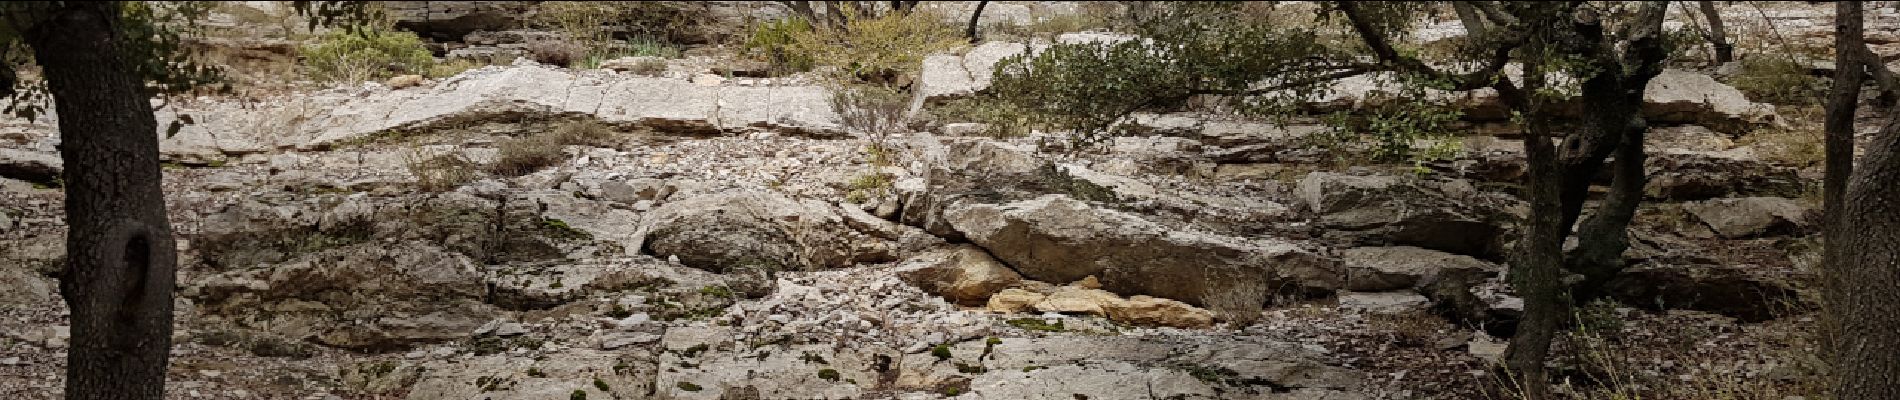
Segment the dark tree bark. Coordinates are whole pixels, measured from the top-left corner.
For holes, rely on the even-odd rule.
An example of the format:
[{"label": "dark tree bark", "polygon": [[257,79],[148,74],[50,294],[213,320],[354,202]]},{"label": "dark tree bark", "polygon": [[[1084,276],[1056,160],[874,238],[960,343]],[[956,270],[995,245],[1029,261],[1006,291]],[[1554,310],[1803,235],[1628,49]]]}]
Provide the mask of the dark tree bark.
[{"label": "dark tree bark", "polygon": [[[1890,114],[1887,122],[1876,135],[1857,169],[1853,160],[1854,120],[1864,69],[1871,69],[1866,52],[1837,51],[1837,68],[1833,89],[1826,107],[1826,172],[1824,180],[1825,239],[1823,279],[1828,341],[1827,352],[1833,374],[1832,388],[1836,399],[1889,399],[1900,397],[1900,347],[1900,184],[1900,127],[1900,110]],[[1865,49],[1861,1],[1836,2],[1836,49]]]},{"label": "dark tree bark", "polygon": [[1824,219],[1828,226],[1837,227],[1843,200],[1853,168],[1854,140],[1854,121],[1864,76],[1862,63],[1865,58],[1854,50],[1864,48],[1860,1],[1837,2],[1835,49],[1847,49],[1836,52],[1836,67],[1834,81],[1827,103],[1824,123],[1825,147],[1825,172],[1823,184],[1823,199]]},{"label": "dark tree bark", "polygon": [[120,2],[63,2],[38,6],[44,17],[23,33],[43,71],[57,111],[66,186],[67,259],[60,290],[71,311],[71,340],[68,352],[66,399],[162,399],[172,333],[175,250],[161,188],[156,123],[142,79],[123,56],[126,42],[120,30]]},{"label": "dark tree bark", "polygon": [[978,1],[976,7],[971,16],[967,27],[966,34],[972,44],[978,43],[980,40],[978,34],[979,22],[983,11],[988,2],[989,1]]},{"label": "dark tree bark", "polygon": [[[1509,344],[1503,362],[1509,376],[1509,383],[1527,400],[1549,400],[1548,378],[1544,364],[1550,345],[1567,314],[1568,301],[1561,286],[1563,263],[1562,244],[1569,231],[1561,213],[1556,211],[1562,207],[1562,185],[1565,172],[1554,144],[1549,115],[1543,111],[1542,101],[1530,95],[1544,86],[1543,69],[1540,63],[1533,60],[1525,63],[1524,86],[1521,90],[1507,80],[1500,80],[1494,85],[1507,105],[1530,116],[1525,122],[1526,137],[1524,143],[1527,158],[1526,197],[1532,212],[1524,223],[1524,235],[1517,243],[1509,272],[1510,282],[1525,303],[1523,315]],[[1546,44],[1539,38],[1526,45],[1526,51],[1541,51]]]},{"label": "dark tree bark", "polygon": [[1714,1],[1710,0],[1698,1],[1701,12],[1708,22],[1709,28],[1706,39],[1711,43],[1715,53],[1715,61],[1719,64],[1733,61],[1733,46],[1727,39],[1725,27]]},{"label": "dark tree bark", "polygon": [[[1508,60],[1514,42],[1523,44],[1526,54],[1560,53],[1582,56],[1591,63],[1593,74],[1583,77],[1581,99],[1586,111],[1580,124],[1560,134],[1545,99],[1535,94],[1544,90],[1543,60],[1533,57],[1518,60],[1525,67],[1521,89],[1509,79],[1496,79],[1499,69],[1491,68],[1460,76],[1436,70],[1396,50],[1354,2],[1339,2],[1338,8],[1385,69],[1445,79],[1468,91],[1467,83],[1478,82],[1496,89],[1506,105],[1526,116],[1527,195],[1531,212],[1514,254],[1510,270],[1511,282],[1526,304],[1505,358],[1505,367],[1524,399],[1550,399],[1544,361],[1557,331],[1569,318],[1572,301],[1596,296],[1600,286],[1625,268],[1623,253],[1628,247],[1627,229],[1643,196],[1645,151],[1642,139],[1647,128],[1639,109],[1648,82],[1660,73],[1667,56],[1660,33],[1667,2],[1652,1],[1643,3],[1618,37],[1610,35],[1596,10],[1577,2],[1522,3],[1508,10],[1494,2],[1457,2],[1462,19],[1468,23],[1480,16],[1499,25],[1479,28],[1489,31],[1484,43],[1496,47],[1497,61]],[[1611,193],[1595,207],[1581,225],[1592,179],[1613,155]],[[1576,226],[1577,248],[1567,253],[1562,249]],[[1585,278],[1566,288],[1565,275],[1573,273]]]},{"label": "dark tree bark", "polygon": [[1900,118],[1891,117],[1872,142],[1852,177],[1842,201],[1835,227],[1838,233],[1828,237],[1825,267],[1828,271],[1824,293],[1834,330],[1829,358],[1835,381],[1833,386],[1835,399],[1900,399],[1900,358],[1900,185],[1894,184],[1900,181]]},{"label": "dark tree bark", "polygon": [[1468,36],[1473,38],[1477,38],[1485,36],[1486,29],[1483,21],[1478,11],[1471,4],[1461,1],[1454,1],[1452,5],[1463,27],[1466,31]]}]

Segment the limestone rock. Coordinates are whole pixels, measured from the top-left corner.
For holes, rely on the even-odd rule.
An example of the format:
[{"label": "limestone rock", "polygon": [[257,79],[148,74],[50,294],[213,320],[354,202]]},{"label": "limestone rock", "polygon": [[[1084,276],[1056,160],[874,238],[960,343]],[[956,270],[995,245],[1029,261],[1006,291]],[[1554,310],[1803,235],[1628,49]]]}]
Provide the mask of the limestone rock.
[{"label": "limestone rock", "polygon": [[200,280],[185,291],[185,296],[195,299],[204,313],[225,316],[248,326],[295,338],[310,338],[330,346],[360,350],[381,351],[400,349],[416,344],[464,338],[495,316],[497,310],[481,301],[488,291],[472,260],[430,245],[415,243],[396,244],[368,243],[313,253],[274,267],[227,272]]},{"label": "limestone rock", "polygon": [[1215,318],[1212,312],[1177,301],[1140,295],[1136,295],[1124,301],[1111,304],[1107,310],[1110,319],[1128,324],[1151,326],[1163,326],[1181,328],[1204,328],[1212,326]]},{"label": "limestone rock", "polygon": [[1318,219],[1314,223],[1329,238],[1359,245],[1406,245],[1485,258],[1502,257],[1504,242],[1512,227],[1513,215],[1521,212],[1515,200],[1505,196],[1477,191],[1470,183],[1462,180],[1408,180],[1393,176],[1363,176],[1321,171],[1311,173],[1299,181],[1298,193]]},{"label": "limestone rock", "polygon": [[1430,300],[1420,294],[1405,292],[1367,293],[1357,292],[1348,292],[1339,294],[1338,298],[1340,309],[1355,310],[1378,314],[1399,314],[1416,311],[1426,310],[1431,304]]},{"label": "limestone rock", "polygon": [[390,78],[383,83],[391,89],[401,89],[420,85],[426,80],[422,75],[411,75],[401,75]]},{"label": "limestone rock", "polygon": [[1664,150],[1650,154],[1645,168],[1650,177],[1645,189],[1646,197],[1653,200],[1686,201],[1726,197],[1760,196],[1797,197],[1804,189],[1804,183],[1794,168],[1772,165],[1747,152],[1728,151],[1716,152],[1676,150]]},{"label": "limestone rock", "polygon": [[1740,90],[1717,81],[1711,76],[1696,72],[1672,69],[1667,69],[1651,80],[1645,90],[1643,114],[1653,123],[1679,124],[1684,123],[1699,123],[1721,131],[1733,133],[1744,132],[1746,127],[1776,123],[1778,119],[1774,106],[1751,101]]},{"label": "limestone rock", "polygon": [[643,251],[662,258],[676,257],[687,266],[718,272],[749,268],[809,270],[842,267],[856,264],[895,261],[893,254],[894,244],[850,228],[830,205],[814,200],[798,201],[777,193],[761,192],[732,192],[691,197],[667,203],[646,216],[637,234]]},{"label": "limestone rock", "polygon": [[1778,197],[1747,197],[1709,200],[1684,204],[1683,208],[1705,224],[1721,237],[1733,239],[1775,234],[1800,234],[1813,227],[1818,213],[1815,209],[1794,199]]},{"label": "limestone rock", "polygon": [[949,249],[919,256],[897,267],[898,276],[913,285],[957,303],[974,306],[988,302],[992,295],[1021,281],[1020,275],[1002,264],[978,247],[965,244]]},{"label": "limestone rock", "polygon": [[51,184],[59,180],[63,169],[63,162],[57,154],[48,154],[14,149],[0,148],[0,177],[15,179],[44,184]]},{"label": "limestone rock", "polygon": [[1071,287],[1064,287],[1046,297],[1034,306],[1037,311],[1046,312],[1107,316],[1109,309],[1120,307],[1124,300],[1113,293],[1098,289],[1086,289]]},{"label": "limestone rock", "polygon": [[1047,297],[1043,294],[1021,289],[1010,288],[1002,290],[989,298],[987,305],[988,310],[1001,313],[1018,313],[1030,311]]},{"label": "limestone rock", "polygon": [[658,179],[643,178],[639,179],[607,181],[600,184],[601,198],[631,205],[644,201],[657,203],[666,199],[674,193],[678,188],[674,185]]},{"label": "limestone rock", "polygon": [[1486,271],[1494,274],[1502,269],[1496,265],[1470,257],[1410,246],[1362,247],[1340,251],[1347,277],[1345,286],[1347,290],[1371,292],[1410,289],[1434,282],[1443,270],[1457,270]]},{"label": "limestone rock", "polygon": [[1336,264],[1291,242],[1266,239],[1243,239],[1168,228],[1127,213],[1095,207],[1064,195],[1047,195],[1035,199],[999,205],[987,204],[958,205],[943,214],[957,231],[1030,279],[1054,282],[1071,282],[1094,274],[1107,291],[1131,295],[1139,294],[1176,299],[1224,313],[1246,314],[1259,309],[1269,295],[1277,291],[1330,290],[1339,286],[1341,277]]},{"label": "limestone rock", "polygon": [[1613,297],[1626,304],[1645,307],[1663,307],[1711,312],[1751,322],[1773,319],[1791,309],[1799,309],[1813,305],[1813,301],[1807,297],[1783,274],[1766,271],[1756,266],[1680,265],[1643,264],[1627,269],[1607,284],[1606,289]]}]

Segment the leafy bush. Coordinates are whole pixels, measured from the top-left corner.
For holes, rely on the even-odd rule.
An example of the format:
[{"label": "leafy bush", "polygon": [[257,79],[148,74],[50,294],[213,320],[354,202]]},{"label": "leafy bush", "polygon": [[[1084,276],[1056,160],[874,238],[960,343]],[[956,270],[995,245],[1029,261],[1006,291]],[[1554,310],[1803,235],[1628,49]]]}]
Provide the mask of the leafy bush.
[{"label": "leafy bush", "polygon": [[1074,129],[1087,142],[1108,136],[1108,129],[1131,112],[1185,100],[1190,86],[1169,56],[1138,40],[1112,44],[1084,43],[1059,44],[1033,56],[1025,54],[1005,58],[996,67],[992,89],[1007,111],[990,113],[986,116],[1007,118],[1015,121],[985,121],[995,126],[1044,129]]},{"label": "leafy bush", "polygon": [[1825,92],[1828,81],[1824,78],[1810,75],[1807,66],[1788,59],[1768,56],[1746,57],[1739,61],[1739,71],[1731,78],[1729,83],[1756,101],[1785,105],[1805,105],[1818,104],[1819,95]]},{"label": "leafy bush", "polygon": [[960,31],[937,16],[921,10],[904,13],[888,13],[882,16],[866,17],[847,9],[845,14],[847,22],[842,29],[820,27],[806,30],[786,29],[791,43],[782,51],[811,58],[813,65],[837,67],[849,79],[883,83],[896,82],[899,77],[914,75],[921,66],[922,59],[929,54],[959,48],[966,43]]},{"label": "leafy bush", "polygon": [[793,16],[768,22],[755,26],[741,47],[746,51],[753,52],[754,56],[768,62],[772,67],[774,74],[781,75],[812,70],[815,63],[813,55],[793,50],[795,37],[812,34],[813,26],[802,17]]},{"label": "leafy bush", "polygon": [[385,79],[395,75],[428,73],[434,64],[434,58],[415,33],[368,26],[355,29],[338,29],[325,34],[317,43],[303,48],[301,53],[313,79],[326,82],[345,82],[350,83]]}]

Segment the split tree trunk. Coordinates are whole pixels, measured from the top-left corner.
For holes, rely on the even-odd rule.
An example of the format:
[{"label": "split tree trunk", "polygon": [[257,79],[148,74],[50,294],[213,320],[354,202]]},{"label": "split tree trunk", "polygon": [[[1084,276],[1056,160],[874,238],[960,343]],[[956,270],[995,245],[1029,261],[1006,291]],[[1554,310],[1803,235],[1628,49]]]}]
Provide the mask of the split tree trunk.
[{"label": "split tree trunk", "polygon": [[1900,184],[1900,112],[1894,112],[1876,136],[1857,169],[1854,162],[1854,121],[1862,80],[1868,56],[1850,49],[1864,49],[1861,1],[1836,3],[1836,44],[1837,54],[1837,69],[1826,117],[1826,173],[1823,186],[1826,218],[1824,261],[1824,295],[1827,317],[1828,355],[1834,374],[1833,391],[1837,399],[1900,399],[1900,331]]},{"label": "split tree trunk", "polygon": [[175,250],[161,189],[156,122],[141,78],[123,56],[125,41],[119,28],[122,3],[113,2],[66,2],[41,8],[46,17],[24,34],[42,68],[57,111],[64,170],[68,255],[60,290],[71,311],[71,341],[67,352],[66,399],[162,399],[172,333]]}]

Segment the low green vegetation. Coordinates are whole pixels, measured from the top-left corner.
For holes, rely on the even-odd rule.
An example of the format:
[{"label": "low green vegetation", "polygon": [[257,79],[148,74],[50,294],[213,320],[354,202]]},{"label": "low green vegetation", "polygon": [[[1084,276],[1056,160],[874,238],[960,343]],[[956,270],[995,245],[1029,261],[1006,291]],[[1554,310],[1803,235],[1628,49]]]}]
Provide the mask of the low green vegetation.
[{"label": "low green vegetation", "polygon": [[953,356],[951,350],[951,345],[947,343],[943,344],[939,344],[931,348],[931,355],[940,360],[945,360],[949,359]]},{"label": "low green vegetation", "polygon": [[300,52],[311,78],[322,82],[341,83],[353,83],[384,79],[396,75],[429,73],[435,65],[432,55],[415,33],[373,25],[350,29],[337,29],[325,34],[315,43],[302,48]]},{"label": "low green vegetation", "polygon": [[1045,332],[1062,332],[1067,330],[1063,322],[1059,320],[1054,323],[1049,323],[1039,318],[1017,318],[1006,321],[1006,323],[1014,327],[1025,330]]},{"label": "low green vegetation", "polygon": [[1738,71],[1727,82],[1753,100],[1781,105],[1818,105],[1829,83],[1825,78],[1812,75],[1807,66],[1787,58],[1764,54],[1740,59]]}]

